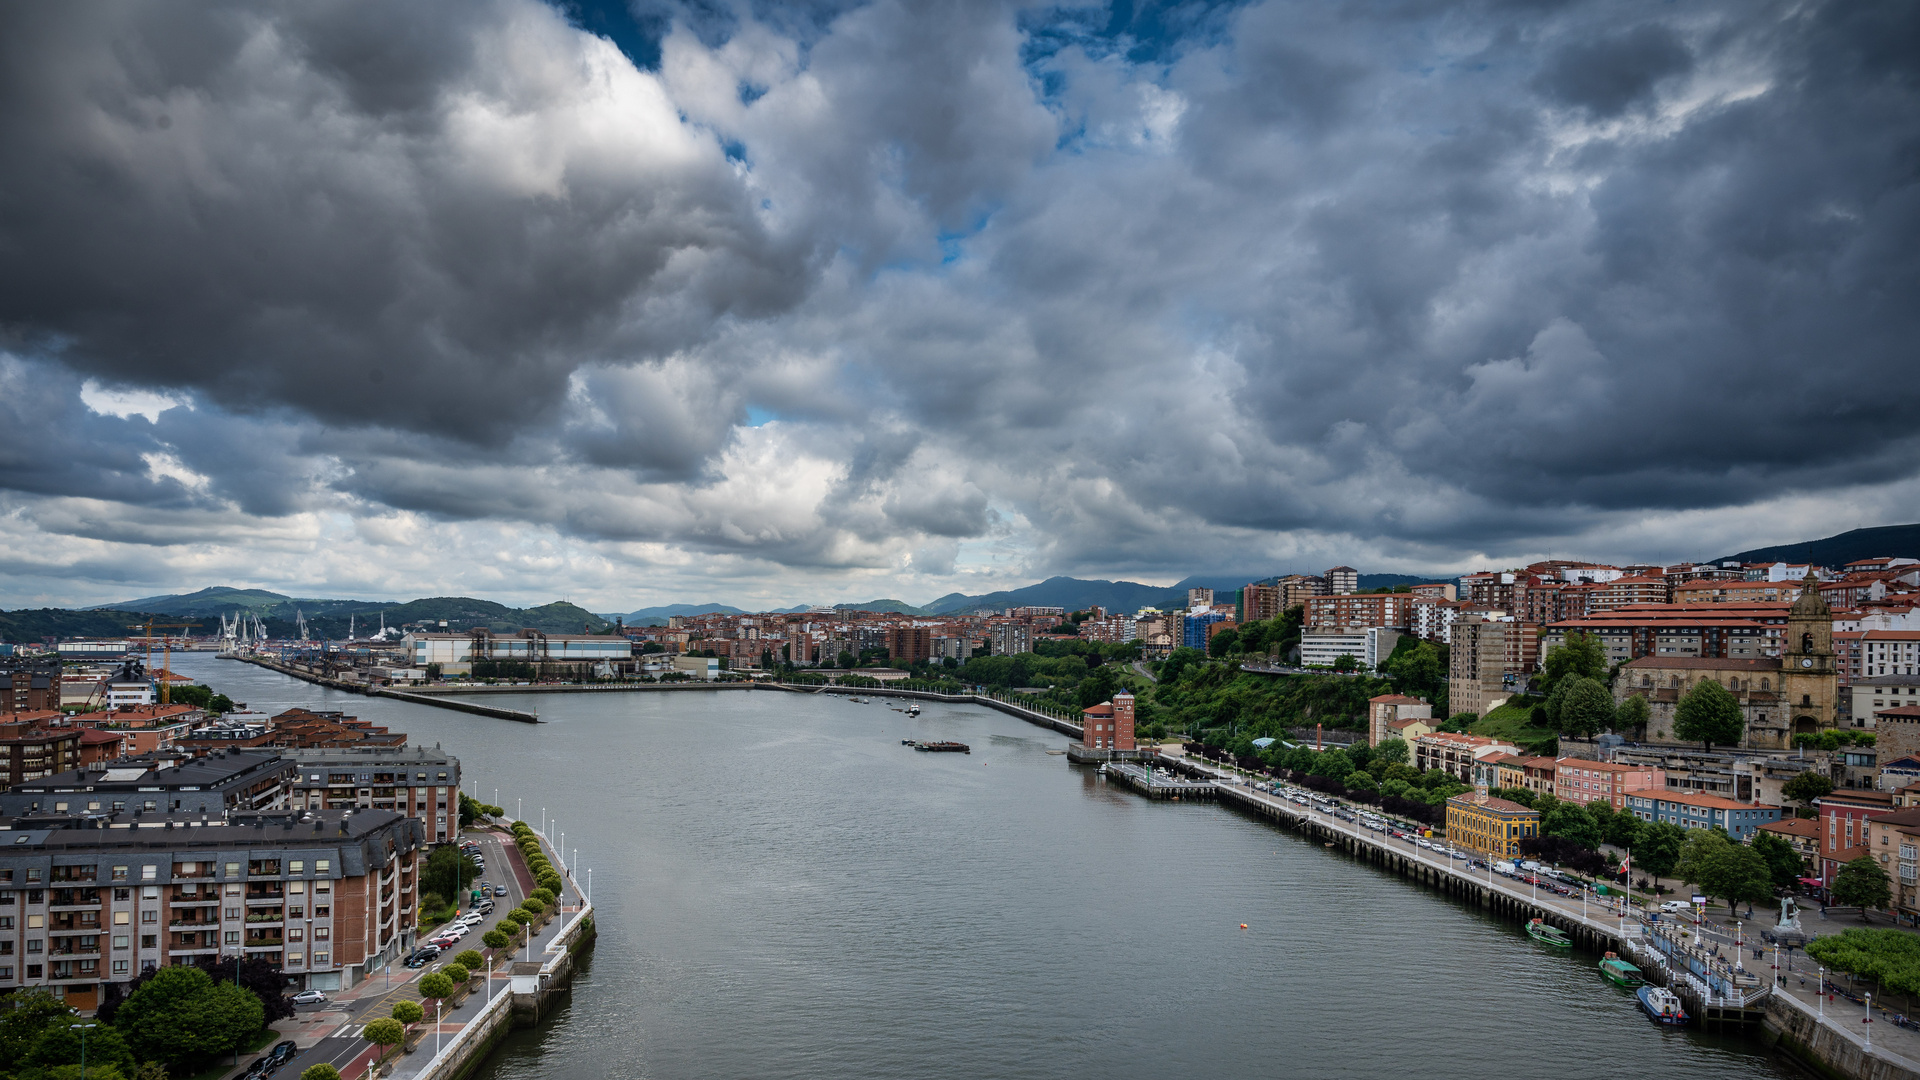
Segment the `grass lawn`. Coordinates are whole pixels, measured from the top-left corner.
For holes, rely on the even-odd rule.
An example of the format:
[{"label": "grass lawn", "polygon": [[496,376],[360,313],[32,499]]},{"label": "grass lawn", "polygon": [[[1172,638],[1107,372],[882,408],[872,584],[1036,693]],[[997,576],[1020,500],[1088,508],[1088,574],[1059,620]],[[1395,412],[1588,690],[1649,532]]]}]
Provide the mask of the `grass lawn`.
[{"label": "grass lawn", "polygon": [[[270,1028],[256,1033],[241,1047],[240,1056],[243,1065],[248,1057],[276,1043],[280,1038],[280,1033]],[[179,1080],[218,1080],[229,1073],[237,1070],[231,1051],[223,1055],[218,1063],[209,1066],[206,1070]]]},{"label": "grass lawn", "polygon": [[1534,726],[1529,719],[1534,702],[1530,701],[1525,706],[1502,705],[1494,709],[1485,717],[1469,725],[1470,734],[1504,739],[1525,748],[1539,747],[1558,736],[1548,728]]}]

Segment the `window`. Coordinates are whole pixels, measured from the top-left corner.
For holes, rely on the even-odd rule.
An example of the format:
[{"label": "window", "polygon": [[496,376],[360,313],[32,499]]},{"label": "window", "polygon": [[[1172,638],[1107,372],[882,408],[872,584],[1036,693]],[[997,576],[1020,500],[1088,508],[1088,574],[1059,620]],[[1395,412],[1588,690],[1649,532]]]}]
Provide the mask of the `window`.
[{"label": "window", "polygon": [[240,908],[234,907],[229,907],[225,909],[225,917],[229,919],[237,919],[241,917],[242,912]]},{"label": "window", "polygon": [[44,943],[43,939],[36,938],[27,940],[27,952],[31,954],[37,954],[43,952],[44,948]]},{"label": "window", "polygon": [[316,873],[324,874],[329,872],[330,866],[330,860],[321,859],[316,861],[315,866]]},{"label": "window", "polygon": [[125,960],[112,960],[111,965],[112,973],[116,975],[128,975],[129,961]]},{"label": "window", "polygon": [[42,928],[45,924],[45,916],[40,914],[28,914],[26,924],[28,928]]},{"label": "window", "polygon": [[225,864],[225,874],[229,877],[236,877],[240,876],[240,863],[236,862],[229,862]]},{"label": "window", "polygon": [[288,872],[292,874],[300,874],[304,872],[304,860],[295,860],[288,863]]},{"label": "window", "polygon": [[239,945],[241,938],[241,931],[226,931],[224,935],[225,943],[229,945]]},{"label": "window", "polygon": [[288,952],[286,962],[290,965],[298,966],[303,964],[303,958],[304,954],[301,952]]},{"label": "window", "polygon": [[125,881],[128,877],[128,866],[115,866],[111,868],[111,880],[116,881]]},{"label": "window", "polygon": [[143,898],[150,900],[157,900],[159,896],[158,886],[146,886],[143,890]]},{"label": "window", "polygon": [[130,921],[130,912],[124,911],[115,911],[113,917],[114,925],[128,925]]},{"label": "window", "polygon": [[145,910],[141,912],[141,924],[155,924],[157,921],[157,912],[153,910]]},{"label": "window", "polygon": [[143,865],[141,879],[144,881],[153,881],[158,879],[158,866],[153,864]]},{"label": "window", "polygon": [[157,936],[151,934],[141,935],[141,943],[140,948],[149,950],[157,948]]},{"label": "window", "polygon": [[323,926],[315,928],[314,935],[316,940],[327,940],[330,936],[330,928]]},{"label": "window", "polygon": [[130,943],[130,939],[128,935],[114,935],[112,938],[112,947],[115,949],[127,949]]}]

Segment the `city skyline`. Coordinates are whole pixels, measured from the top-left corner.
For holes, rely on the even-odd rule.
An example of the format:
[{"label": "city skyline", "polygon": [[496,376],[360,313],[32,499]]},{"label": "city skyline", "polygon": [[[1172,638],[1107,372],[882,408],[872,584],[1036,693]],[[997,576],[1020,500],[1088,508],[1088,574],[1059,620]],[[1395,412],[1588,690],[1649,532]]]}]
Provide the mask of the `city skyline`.
[{"label": "city skyline", "polygon": [[1553,557],[1663,564],[1905,521],[1920,498],[1915,437],[1878,388],[1910,370],[1916,261],[1904,154],[1920,118],[1897,10],[1836,5],[1591,3],[1534,11],[1494,6],[1387,12],[1277,2],[1078,10],[837,3],[710,5],[494,3],[167,12],[75,5],[5,13],[0,243],[0,606],[86,605],[223,583],[326,596],[471,595],[530,605],[566,596],[595,612],[714,599],[746,608],[986,593],[1061,575],[1168,585],[1192,575],[1360,569],[1439,577]]}]

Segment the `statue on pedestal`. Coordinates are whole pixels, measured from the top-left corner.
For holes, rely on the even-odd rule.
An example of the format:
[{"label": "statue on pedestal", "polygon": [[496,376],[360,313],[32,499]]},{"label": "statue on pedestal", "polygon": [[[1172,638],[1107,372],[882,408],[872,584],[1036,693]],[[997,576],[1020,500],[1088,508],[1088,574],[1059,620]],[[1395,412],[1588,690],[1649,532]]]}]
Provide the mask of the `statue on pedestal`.
[{"label": "statue on pedestal", "polygon": [[1802,929],[1800,924],[1798,908],[1793,897],[1787,896],[1781,898],[1781,909],[1775,932],[1782,932],[1801,933]]}]

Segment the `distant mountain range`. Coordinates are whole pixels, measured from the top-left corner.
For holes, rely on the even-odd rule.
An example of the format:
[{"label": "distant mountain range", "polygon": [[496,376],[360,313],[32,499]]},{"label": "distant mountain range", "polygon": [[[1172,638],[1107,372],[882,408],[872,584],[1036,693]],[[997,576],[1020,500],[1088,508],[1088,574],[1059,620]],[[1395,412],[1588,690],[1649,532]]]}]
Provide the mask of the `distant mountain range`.
[{"label": "distant mountain range", "polygon": [[564,600],[525,610],[471,597],[432,597],[403,602],[297,598],[262,590],[216,586],[190,593],[154,596],[102,606],[89,611],[138,611],[169,615],[202,623],[197,634],[216,632],[219,617],[239,611],[259,616],[273,636],[283,636],[300,615],[308,621],[310,635],[344,639],[350,626],[362,637],[376,630],[382,617],[393,628],[405,623],[446,621],[451,631],[482,627],[507,634],[527,627],[550,633],[602,632],[613,623]]},{"label": "distant mountain range", "polygon": [[1838,568],[1855,561],[1882,556],[1920,558],[1920,523],[1856,529],[1823,539],[1758,548],[1718,558],[1710,561],[1811,563],[1815,565]]}]

